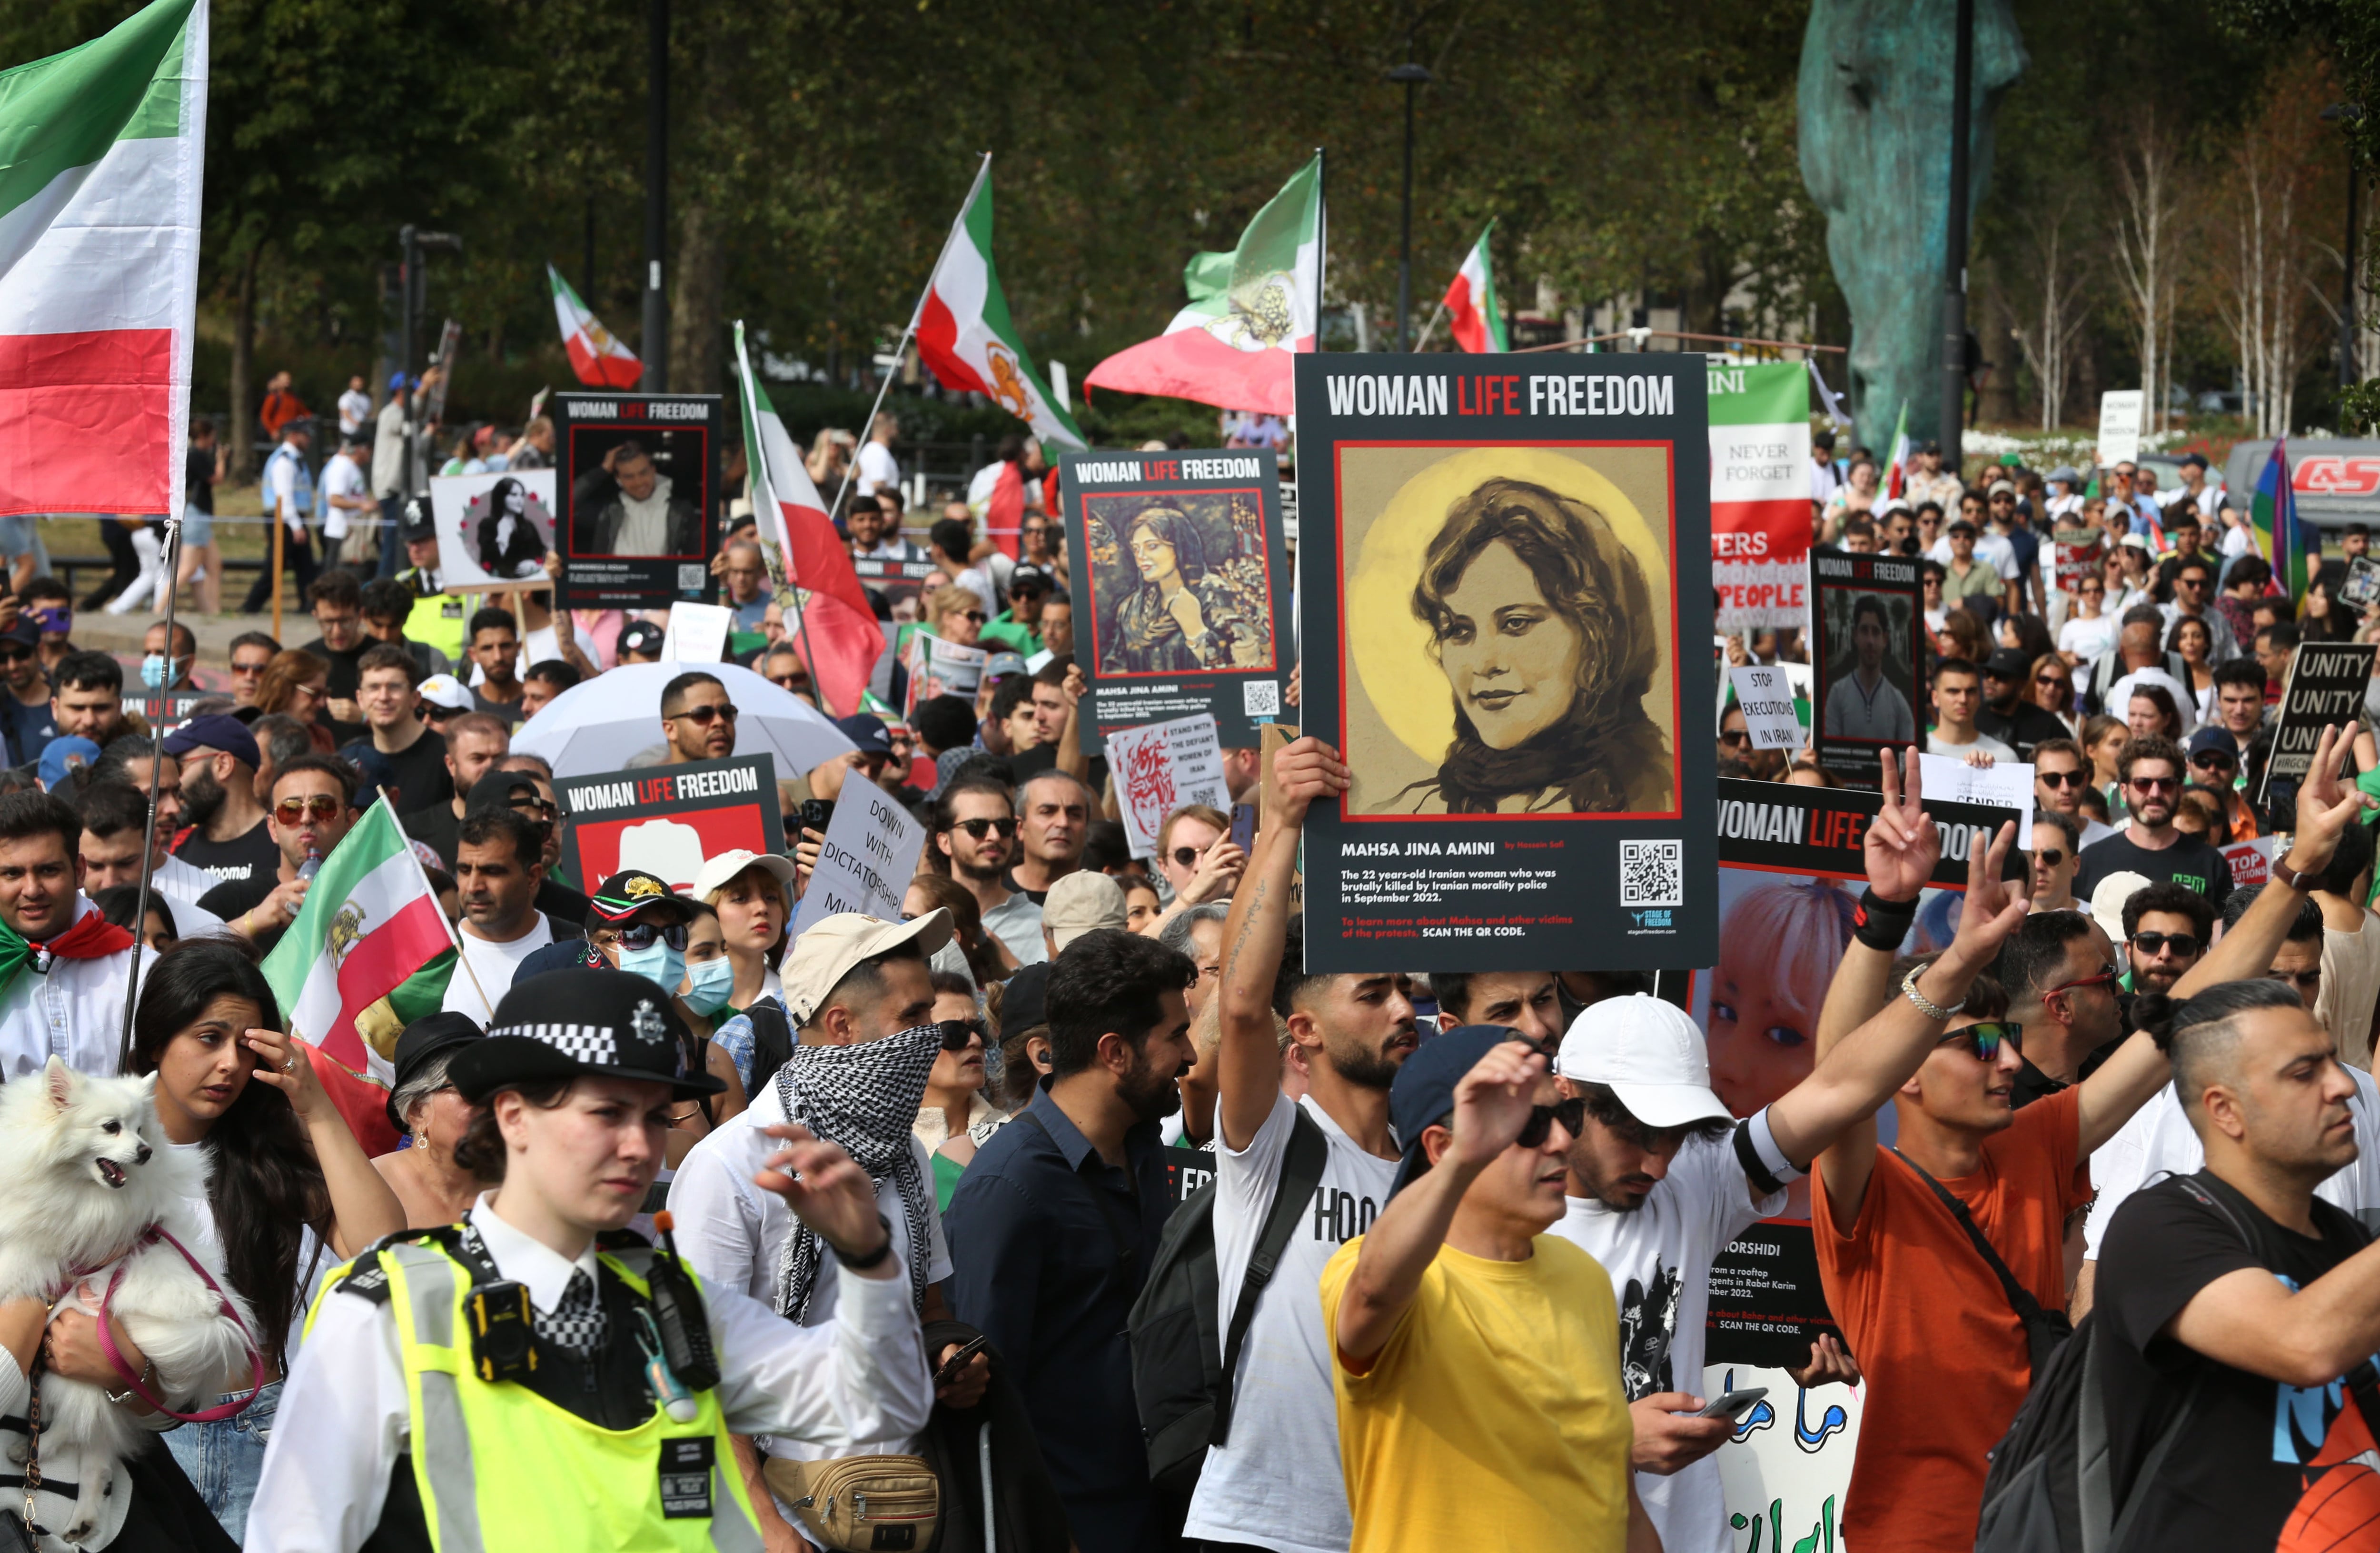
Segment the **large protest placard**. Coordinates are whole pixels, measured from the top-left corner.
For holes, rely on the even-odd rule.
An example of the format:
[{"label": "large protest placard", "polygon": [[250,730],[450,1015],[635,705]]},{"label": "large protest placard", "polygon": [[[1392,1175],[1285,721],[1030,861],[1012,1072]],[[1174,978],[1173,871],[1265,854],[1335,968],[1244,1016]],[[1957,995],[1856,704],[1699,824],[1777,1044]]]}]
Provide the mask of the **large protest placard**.
[{"label": "large protest placard", "polygon": [[1105,743],[1106,753],[1131,855],[1154,856],[1165,817],[1184,805],[1203,805],[1228,812],[1232,803],[1214,719],[1201,712],[1190,717],[1119,730]]},{"label": "large protest placard", "polygon": [[569,608],[662,609],[676,601],[710,601],[718,589],[708,565],[718,545],[716,512],[722,400],[717,395],[562,394],[553,401],[564,507],[558,543],[563,558],[563,604]]},{"label": "large protest placard", "polygon": [[905,890],[917,870],[925,838],[925,829],[891,795],[871,783],[847,782],[825,831],[818,861],[810,876],[791,931],[796,936],[825,916],[854,911],[890,921],[901,920]]},{"label": "large protest placard", "polygon": [[901,712],[905,720],[914,720],[917,707],[927,700],[945,695],[973,699],[979,687],[985,665],[990,655],[989,649],[949,642],[922,628],[912,633],[902,651],[902,662],[907,673]]},{"label": "large protest placard", "polygon": [[[1720,935],[1714,969],[1694,972],[1688,1011],[1706,1033],[1712,1087],[1735,1116],[1750,1117],[1794,1087],[1813,1071],[1818,1013],[1849,942],[1864,877],[1863,843],[1883,800],[1864,792],[1721,779],[1716,783]],[[1710,1265],[1704,1373],[1673,1376],[1673,1385],[1714,1398],[1733,1388],[1767,1387],[1768,1396],[1740,1422],[1732,1438],[1748,1448],[1719,1452],[1726,1503],[1740,1517],[1786,1531],[1779,1550],[1802,1545],[1804,1529],[1838,1523],[1859,1427],[1862,1398],[1854,1389],[1828,1384],[1804,1392],[1786,1370],[1808,1363],[1812,1341],[1838,1330],[1820,1283],[1805,1179],[1791,1185],[1783,1211],[1745,1230]],[[1924,807],[1940,830],[1944,851],[1901,951],[1915,954],[1945,948],[1955,931],[1975,827],[1994,828],[2010,819],[2006,811],[1926,800]],[[1622,1330],[1657,1330],[1651,1313],[1633,1299],[1621,1309]],[[1877,1118],[1883,1143],[1893,1141],[1894,1116],[1888,1105]],[[2007,872],[2019,876],[2024,859],[2011,849]]]},{"label": "large protest placard", "polygon": [[2084,577],[2098,575],[2107,552],[2106,530],[2088,522],[2082,511],[2079,507],[2058,517],[2050,532],[2054,552],[2055,588],[2070,594],[2078,591]]},{"label": "large protest placard", "polygon": [[1067,454],[1060,458],[1062,504],[1075,607],[1076,659],[1087,684],[1080,736],[1085,752],[1094,752],[1116,730],[1205,712],[1213,718],[1224,746],[1253,748],[1257,726],[1281,714],[1281,691],[1292,665],[1286,621],[1290,585],[1277,464],[1268,450]]},{"label": "large protest placard", "polygon": [[1712,634],[1706,372],[1696,356],[1298,358],[1304,726],[1341,748],[1354,775],[1342,800],[1316,803],[1305,822],[1306,969],[1319,973],[1411,969],[1651,969],[1706,959],[1714,947],[1716,849],[1705,821],[1714,769],[1714,669],[1700,645]]},{"label": "large protest placard", "polygon": [[[879,557],[853,557],[854,570],[864,588],[881,593],[897,611],[905,601],[915,601],[939,584],[941,577],[940,566],[929,560],[890,560]],[[914,602],[908,618],[916,618]]]},{"label": "large protest placard", "polygon": [[2309,772],[2325,727],[2340,724],[2351,732],[2362,714],[2379,643],[2302,642],[2293,650],[2275,722],[2271,752],[2266,761],[2257,801],[2261,807],[2269,803],[2273,780],[2277,777],[2293,783]]},{"label": "large protest placard", "polygon": [[2144,390],[2133,389],[2102,393],[2095,455],[2097,467],[2109,469],[2121,463],[2136,462],[2140,454]]},{"label": "large protest placard", "polygon": [[1806,556],[1813,539],[1808,370],[1799,363],[1730,363],[1714,360],[1707,366],[1713,582],[1719,595],[1718,622],[1724,631],[1803,626],[1808,615]]},{"label": "large protest placard", "polygon": [[544,560],[553,545],[554,470],[543,470],[433,478],[430,483],[433,523],[439,548],[439,576],[449,592],[464,592],[529,584],[540,588],[549,585]]},{"label": "large protest placard", "polygon": [[1925,689],[1918,682],[1923,652],[1924,618],[1919,563],[1907,557],[1852,553],[1818,546],[1811,552],[1813,631],[1811,648],[1817,710],[1815,741],[1821,767],[1852,786],[1875,791],[1879,783],[1878,751],[1919,743],[1925,728]]},{"label": "large protest placard", "polygon": [[121,710],[128,716],[140,716],[147,722],[153,735],[162,736],[176,730],[192,715],[192,709],[201,701],[219,698],[222,693],[199,690],[152,691],[128,686],[122,698]]},{"label": "large protest placard", "polygon": [[783,853],[785,849],[773,757],[763,755],[558,778],[555,783],[563,829],[562,866],[578,888],[589,892],[613,873],[630,867],[650,872],[682,892],[689,890],[707,855],[739,848],[759,853]]}]

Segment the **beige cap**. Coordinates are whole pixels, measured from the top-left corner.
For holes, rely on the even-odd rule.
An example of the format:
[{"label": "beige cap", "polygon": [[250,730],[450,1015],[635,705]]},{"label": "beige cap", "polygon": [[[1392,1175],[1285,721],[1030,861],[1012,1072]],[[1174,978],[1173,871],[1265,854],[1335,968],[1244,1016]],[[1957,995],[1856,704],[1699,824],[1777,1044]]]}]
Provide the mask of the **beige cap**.
[{"label": "beige cap", "polygon": [[1042,922],[1062,952],[1075,939],[1090,931],[1105,928],[1122,929],[1126,926],[1127,909],[1123,891],[1114,880],[1099,870],[1084,868],[1058,879],[1047,893],[1042,908]]},{"label": "beige cap", "polygon": [[2148,887],[2153,882],[2144,876],[2131,870],[2121,870],[2104,877],[2092,893],[2089,904],[2092,916],[2113,943],[2122,944],[2126,937],[2122,921],[2124,905],[2134,893]]},{"label": "beige cap", "polygon": [[694,900],[708,902],[710,897],[747,869],[759,867],[773,876],[783,889],[790,891],[795,873],[794,862],[781,855],[757,853],[745,849],[731,849],[708,857],[697,873],[687,894]]},{"label": "beige cap", "polygon": [[913,942],[920,953],[929,957],[951,940],[953,928],[949,910],[941,908],[907,922],[892,922],[856,912],[827,916],[798,934],[781,968],[786,1011],[796,1026],[808,1025],[836,986],[857,964]]}]

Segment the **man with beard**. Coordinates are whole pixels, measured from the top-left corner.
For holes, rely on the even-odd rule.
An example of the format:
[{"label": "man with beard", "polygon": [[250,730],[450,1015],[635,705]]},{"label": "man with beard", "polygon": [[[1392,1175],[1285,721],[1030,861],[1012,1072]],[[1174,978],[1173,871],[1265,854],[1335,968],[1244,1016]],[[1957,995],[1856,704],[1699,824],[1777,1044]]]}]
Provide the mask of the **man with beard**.
[{"label": "man with beard", "polygon": [[1021,855],[1004,882],[1039,906],[1057,880],[1079,869],[1095,801],[1082,783],[1065,772],[1044,771],[1025,782],[1018,790],[1022,807],[1019,834]]},{"label": "man with beard", "polygon": [[1499,1025],[1543,1047],[1554,1041],[1561,1033],[1560,994],[1552,972],[1431,973],[1430,989],[1439,1004],[1440,1029],[1474,1025]]},{"label": "man with beard", "polygon": [[[310,883],[299,871],[310,856],[327,856],[345,837],[354,821],[355,771],[346,762],[331,757],[305,754],[277,768],[266,828],[276,848],[276,868],[248,880],[225,880],[199,903],[256,945],[259,952],[270,952],[301,908]],[[482,1017],[493,1010],[481,1008]]]},{"label": "man with beard", "polygon": [[509,736],[503,722],[492,714],[473,710],[452,718],[445,725],[443,760],[453,789],[452,798],[405,813],[400,819],[408,835],[436,850],[451,873],[455,865],[457,834],[474,783],[508,751]]},{"label": "man with beard", "polygon": [[183,819],[191,826],[174,854],[222,882],[252,882],[273,877],[282,859],[266,827],[264,809],[256,793],[255,775],[261,757],[250,729],[230,715],[212,714],[191,719],[164,739],[163,751],[179,761]]},{"label": "man with beard", "polygon": [[78,852],[83,822],[62,800],[36,790],[0,795],[0,1083],[18,1083],[39,1072],[53,1054],[83,1074],[103,1077],[116,1073],[132,954],[155,954],[138,946],[130,933],[108,923],[80,892],[84,868]]},{"label": "man with beard", "polygon": [[1906,696],[1883,677],[1883,666],[1888,644],[1889,618],[1885,605],[1878,596],[1864,593],[1853,601],[1852,612],[1853,673],[1834,682],[1827,692],[1823,728],[1828,736],[1903,744],[1916,737],[1915,721]]},{"label": "man with beard", "polygon": [[[784,992],[796,1043],[793,1055],[739,1113],[694,1146],[669,1185],[669,1203],[684,1254],[705,1280],[741,1290],[797,1326],[820,1327],[836,1315],[834,1281],[817,1276],[821,1261],[793,1244],[799,1225],[788,1208],[756,1187],[753,1179],[781,1145],[771,1130],[798,1123],[845,1148],[868,1172],[896,1254],[909,1275],[914,1306],[928,1326],[951,1320],[944,1288],[953,1272],[928,1151],[910,1128],[941,1044],[927,957],[951,940],[951,916],[941,909],[905,923],[887,923],[857,914],[830,915],[804,932],[786,956]],[[804,1474],[827,1454],[818,1447],[781,1437],[760,1442],[738,1436],[734,1445],[765,1538],[808,1528],[793,1504],[808,1492]],[[989,1378],[989,1358],[979,1353],[936,1394],[947,1406],[971,1407],[980,1401]],[[918,1442],[906,1438],[858,1444],[852,1453],[913,1454]],[[929,1346],[929,1357],[938,1369],[959,1345],[943,1339]]]},{"label": "man with beard", "polygon": [[722,683],[714,675],[697,670],[677,675],[664,686],[659,708],[668,747],[662,762],[665,765],[730,758],[735,747],[737,712]]},{"label": "man with beard", "polygon": [[2133,822],[2127,829],[2084,848],[2075,892],[2089,898],[2104,877],[2121,870],[2137,873],[2152,881],[2174,880],[2198,891],[2219,912],[2231,889],[2230,869],[2226,858],[2204,839],[2183,833],[2173,825],[2186,768],[2182,752],[2172,741],[2155,734],[2131,738],[2120,749],[2117,764]]},{"label": "man with beard", "polygon": [[1080,1553],[1135,1553],[1170,1541],[1152,1485],[1131,1381],[1128,1322],[1174,1204],[1158,1124],[1180,1106],[1178,1081],[1194,1062],[1185,994],[1196,974],[1189,960],[1153,939],[1106,928],[1077,939],[1051,966],[1047,991],[1051,1073],[1026,1110],[984,1144],[962,1178],[944,1217],[954,1272],[949,1286],[953,1313],[990,1337],[1026,1407]]},{"label": "man with beard", "polygon": [[1047,960],[1038,906],[1026,894],[1011,890],[1004,881],[1010,863],[1015,857],[1018,825],[1007,787],[995,777],[978,773],[954,779],[938,799],[933,812],[932,844],[948,864],[952,878],[977,898],[984,928],[997,936],[1023,965]]},{"label": "man with beard", "polygon": [[2095,1072],[2125,1034],[2124,1012],[2119,1001],[2119,965],[2105,935],[2087,913],[2077,911],[2035,911],[2006,942],[1998,973],[2010,1003],[2009,1017],[2022,1025],[2023,1045],[2010,1093],[2012,1106],[2019,1110],[2065,1089]]},{"label": "man with beard", "polygon": [[[1286,1552],[1345,1547],[1353,1532],[1341,1470],[1336,1406],[1318,1293],[1323,1269],[1344,1243],[1365,1232],[1388,1199],[1400,1157],[1390,1123],[1390,1087],[1401,1064],[1419,1044],[1408,976],[1304,974],[1302,950],[1288,950],[1291,897],[1305,812],[1313,800],[1344,793],[1350,774],[1330,746],[1309,735],[1283,748],[1274,764],[1277,795],[1224,928],[1213,1227],[1223,1330],[1245,1329],[1230,1377],[1232,1425],[1227,1443],[1210,1447],[1189,1506],[1185,1538]],[[1248,1288],[1248,1269],[1268,1219],[1281,1196],[1302,1205],[1269,1282]],[[1275,1017],[1283,1018],[1310,1074],[1307,1096],[1294,1102],[1283,1092]]]},{"label": "man with beard", "polygon": [[2175,983],[2195,965],[2211,944],[2216,910],[2195,889],[2169,880],[2137,890],[2122,904],[2121,914],[2131,974],[2131,989],[2137,994],[2170,992]]}]

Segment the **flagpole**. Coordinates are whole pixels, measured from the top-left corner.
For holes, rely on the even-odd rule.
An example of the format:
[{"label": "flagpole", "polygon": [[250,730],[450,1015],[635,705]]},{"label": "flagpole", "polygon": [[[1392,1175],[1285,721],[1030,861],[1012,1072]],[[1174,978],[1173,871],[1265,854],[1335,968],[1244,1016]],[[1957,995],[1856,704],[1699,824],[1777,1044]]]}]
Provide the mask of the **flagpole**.
[{"label": "flagpole", "polygon": [[134,945],[120,1033],[119,1071],[128,1071],[132,1049],[132,1032],[140,978],[141,949],[147,946],[146,921],[151,891],[163,758],[163,735],[157,727],[164,719],[165,698],[177,675],[174,674],[177,561],[182,517],[177,511],[162,518],[165,532],[160,558],[160,587],[164,590],[165,673],[158,690],[157,719],[151,725],[151,778],[133,928]]},{"label": "flagpole", "polygon": [[[756,380],[752,372],[746,346],[743,321],[736,321],[735,336],[746,421],[747,480],[756,470],[782,531],[783,526],[783,508],[768,472],[766,447],[761,442],[754,393]],[[801,604],[799,581],[794,572],[790,532],[786,530],[783,564],[789,588],[795,596],[796,625],[802,642],[801,652],[808,661],[813,693],[830,719],[834,714],[807,628],[807,609]],[[755,503],[756,519],[760,511]]]},{"label": "flagpole", "polygon": [[1325,278],[1327,272],[1327,195],[1325,149],[1318,146],[1316,150],[1317,258],[1315,297],[1316,332],[1315,353],[1319,354],[1323,347],[1323,307]]},{"label": "flagpole", "polygon": [[1414,352],[1417,354],[1425,350],[1438,322],[1444,315],[1446,309],[1445,299],[1441,297],[1423,333],[1414,347]]}]

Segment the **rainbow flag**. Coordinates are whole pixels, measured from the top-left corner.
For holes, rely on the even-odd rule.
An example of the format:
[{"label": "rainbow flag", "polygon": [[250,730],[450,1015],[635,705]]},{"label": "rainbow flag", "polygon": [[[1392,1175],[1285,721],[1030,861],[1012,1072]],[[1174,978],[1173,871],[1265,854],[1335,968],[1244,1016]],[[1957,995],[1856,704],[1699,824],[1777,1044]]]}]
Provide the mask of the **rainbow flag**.
[{"label": "rainbow flag", "polygon": [[2271,456],[2260,477],[2251,504],[2251,520],[2258,550],[2270,561],[2273,576],[2267,593],[2301,601],[2311,576],[2311,557],[2319,552],[2319,537],[2298,516],[2284,438],[2276,442]]}]

